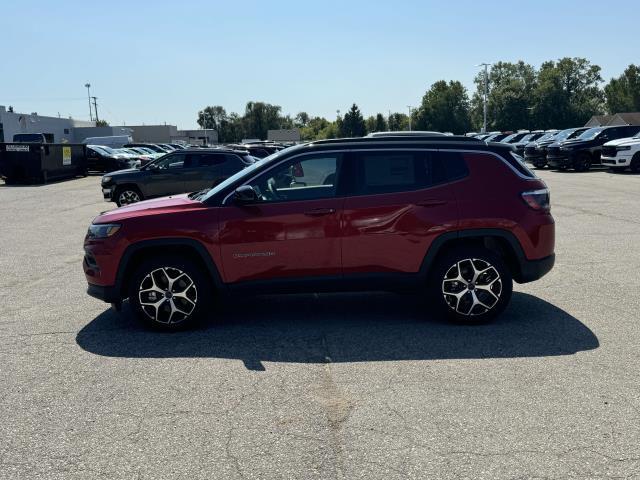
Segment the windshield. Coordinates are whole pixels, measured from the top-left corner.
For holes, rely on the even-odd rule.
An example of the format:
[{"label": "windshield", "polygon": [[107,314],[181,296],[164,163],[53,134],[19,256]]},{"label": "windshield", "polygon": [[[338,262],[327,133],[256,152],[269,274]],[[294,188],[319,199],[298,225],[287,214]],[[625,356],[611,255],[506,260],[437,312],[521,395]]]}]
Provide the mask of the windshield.
[{"label": "windshield", "polygon": [[524,143],[527,142],[531,141],[539,134],[528,134],[521,138],[520,142]]},{"label": "windshield", "polygon": [[502,140],[502,143],[508,143],[513,139],[515,138],[517,134],[513,134],[509,135]]},{"label": "windshield", "polygon": [[605,129],[602,127],[594,127],[596,128],[591,128],[585,131],[580,135],[576,138],[578,139],[583,140],[590,140],[594,139],[597,135],[603,131]]},{"label": "windshield", "polygon": [[259,159],[242,170],[233,175],[211,189],[202,197],[197,199],[203,202],[210,198],[210,197],[223,190],[237,181],[241,179],[246,175],[248,176],[254,171],[282,156],[286,149],[275,153],[262,159]]},{"label": "windshield", "polygon": [[547,133],[540,137],[538,140],[540,142],[553,139],[553,138],[557,138],[558,132],[549,132],[551,133]]}]

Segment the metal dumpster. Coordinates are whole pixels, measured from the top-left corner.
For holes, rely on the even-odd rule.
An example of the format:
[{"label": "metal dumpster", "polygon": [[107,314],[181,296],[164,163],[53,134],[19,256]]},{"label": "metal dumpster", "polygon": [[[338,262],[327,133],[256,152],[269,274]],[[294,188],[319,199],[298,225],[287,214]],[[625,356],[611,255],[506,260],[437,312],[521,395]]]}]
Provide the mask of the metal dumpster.
[{"label": "metal dumpster", "polygon": [[0,177],[4,178],[7,183],[46,183],[50,180],[74,177],[79,175],[86,176],[87,168],[86,147],[82,144],[48,144],[26,143],[0,143]]}]

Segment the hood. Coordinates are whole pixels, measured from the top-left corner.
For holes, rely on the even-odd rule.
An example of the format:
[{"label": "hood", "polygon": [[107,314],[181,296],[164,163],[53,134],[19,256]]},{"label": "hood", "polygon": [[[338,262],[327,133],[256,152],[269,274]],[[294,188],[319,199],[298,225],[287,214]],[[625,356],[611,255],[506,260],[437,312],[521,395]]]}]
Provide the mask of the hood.
[{"label": "hood", "polygon": [[133,172],[137,172],[140,170],[133,168],[128,168],[126,169],[125,169],[114,171],[104,175],[104,176],[115,177],[113,176],[125,175],[129,174]]},{"label": "hood", "polygon": [[164,214],[193,209],[207,208],[207,206],[201,202],[192,200],[188,198],[188,194],[182,194],[173,196],[165,197],[143,201],[130,205],[122,207],[103,213],[94,219],[93,223],[104,223],[119,222],[128,219],[144,216]]},{"label": "hood", "polygon": [[610,141],[604,144],[604,146],[619,146],[630,145],[639,144],[640,142],[640,138],[626,137],[628,138],[623,138],[615,140]]}]

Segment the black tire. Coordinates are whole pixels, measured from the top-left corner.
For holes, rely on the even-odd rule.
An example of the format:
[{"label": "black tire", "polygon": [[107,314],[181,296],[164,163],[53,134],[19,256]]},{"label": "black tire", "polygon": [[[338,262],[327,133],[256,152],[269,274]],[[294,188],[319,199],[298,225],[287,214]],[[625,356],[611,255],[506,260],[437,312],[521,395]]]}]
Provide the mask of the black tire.
[{"label": "black tire", "polygon": [[[194,325],[208,310],[213,292],[212,282],[199,265],[190,259],[177,256],[151,258],[142,262],[135,270],[131,278],[128,295],[130,304],[138,319],[149,327],[163,331],[179,331]],[[168,283],[171,279],[174,286],[170,289]],[[160,294],[159,289],[165,292]],[[150,304],[155,303],[157,308]]]},{"label": "black tire", "polygon": [[574,170],[577,172],[582,172],[590,170],[591,166],[591,157],[588,153],[584,152],[580,153],[574,161]]},{"label": "black tire", "polygon": [[[144,200],[144,197],[138,188],[134,186],[124,186],[116,188],[116,189],[113,195],[113,200],[119,207],[130,204],[140,201]],[[131,201],[124,201],[127,196]],[[134,199],[137,197],[137,200]]]},{"label": "black tire", "polygon": [[547,164],[546,163],[538,162],[536,163],[534,163],[534,168],[537,169],[543,169],[545,168]]},{"label": "black tire", "polygon": [[[511,299],[513,284],[511,273],[500,256],[491,251],[481,247],[471,246],[467,247],[457,247],[446,252],[436,263],[429,278],[428,287],[432,305],[436,306],[437,313],[456,323],[471,324],[481,324],[490,321],[503,312]],[[480,271],[487,269],[484,274],[480,274],[472,286],[463,283],[471,284],[474,276],[472,268]],[[455,281],[456,275],[460,275],[465,282]],[[475,304],[477,300],[485,304]],[[445,295],[445,290],[450,293]],[[483,288],[478,288],[482,284]]]},{"label": "black tire", "polygon": [[630,168],[631,172],[635,173],[639,173],[640,171],[640,153],[636,153],[632,159],[630,164]]}]

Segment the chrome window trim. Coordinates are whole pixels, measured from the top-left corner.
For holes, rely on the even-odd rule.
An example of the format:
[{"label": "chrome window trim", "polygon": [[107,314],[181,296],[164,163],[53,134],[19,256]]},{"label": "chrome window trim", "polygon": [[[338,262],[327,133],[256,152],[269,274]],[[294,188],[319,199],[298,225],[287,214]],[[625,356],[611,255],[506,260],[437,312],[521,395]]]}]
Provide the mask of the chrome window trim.
[{"label": "chrome window trim", "polygon": [[[325,150],[303,152],[281,160],[275,163],[267,169],[256,174],[245,180],[237,187],[246,185],[258,177],[285,162],[287,162],[296,158],[311,155],[334,153],[373,152],[380,152],[385,150],[408,151],[445,152],[481,154],[486,154],[496,157],[521,179],[529,181],[536,181],[540,179],[536,176],[532,177],[525,176],[514,167],[506,160],[494,152],[483,150],[457,149],[427,148],[415,148],[398,146],[390,148],[353,148],[347,149]],[[234,192],[232,191],[221,201],[221,206],[227,206],[227,202]]]}]

